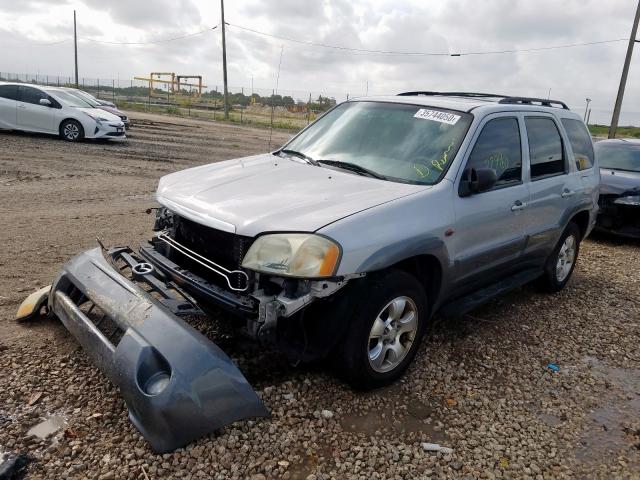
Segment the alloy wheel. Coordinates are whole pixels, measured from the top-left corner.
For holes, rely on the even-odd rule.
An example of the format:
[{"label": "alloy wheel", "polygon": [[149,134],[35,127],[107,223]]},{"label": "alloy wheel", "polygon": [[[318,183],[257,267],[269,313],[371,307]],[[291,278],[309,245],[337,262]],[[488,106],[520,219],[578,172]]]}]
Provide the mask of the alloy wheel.
[{"label": "alloy wheel", "polygon": [[563,282],[569,275],[575,261],[576,253],[576,240],[573,235],[569,235],[565,239],[559,251],[556,266],[556,278],[558,282]]},{"label": "alloy wheel", "polygon": [[418,310],[414,301],[410,297],[402,296],[390,301],[379,313],[375,319],[369,334],[368,347],[369,364],[374,371],[381,373],[389,372],[399,365],[409,352],[414,341],[418,330]]}]

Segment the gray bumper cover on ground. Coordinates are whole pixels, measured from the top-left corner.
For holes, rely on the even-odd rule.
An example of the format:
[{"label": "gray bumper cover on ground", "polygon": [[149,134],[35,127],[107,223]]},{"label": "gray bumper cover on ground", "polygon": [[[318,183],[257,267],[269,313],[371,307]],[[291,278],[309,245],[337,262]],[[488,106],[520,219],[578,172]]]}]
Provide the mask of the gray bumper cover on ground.
[{"label": "gray bumper cover on ground", "polygon": [[[99,248],[78,255],[65,265],[51,290],[49,307],[77,339],[94,362],[120,390],[129,410],[130,419],[157,452],[166,452],[178,448],[197,438],[232,422],[246,418],[269,415],[266,408],[241,373],[222,350],[115,270]],[[88,298],[125,333],[115,345],[102,333],[77,304]],[[157,394],[149,394],[149,382],[164,376],[164,381],[156,384]]]}]

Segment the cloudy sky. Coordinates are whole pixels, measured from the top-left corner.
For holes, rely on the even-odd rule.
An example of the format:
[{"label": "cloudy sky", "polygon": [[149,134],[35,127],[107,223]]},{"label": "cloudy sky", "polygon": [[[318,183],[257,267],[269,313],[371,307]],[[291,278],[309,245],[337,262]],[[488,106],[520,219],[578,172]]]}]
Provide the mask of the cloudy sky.
[{"label": "cloudy sky", "polygon": [[[265,93],[275,87],[279,58],[283,51],[278,92],[303,98],[320,93],[342,99],[346,96],[393,93],[415,89],[473,91],[547,97],[551,88],[551,97],[566,100],[572,108],[583,114],[587,97],[592,98],[592,122],[609,123],[627,45],[626,41],[530,52],[459,56],[379,54],[371,51],[449,54],[524,49],[629,38],[636,0],[470,0],[226,0],[226,15],[230,90],[250,92],[252,81],[256,92]],[[25,73],[68,76],[73,74],[72,23],[74,8],[78,15],[80,77],[127,81],[153,71],[170,71],[186,74],[202,74],[209,87],[221,89],[222,79],[220,29],[168,42],[163,41],[205,30],[220,24],[219,2],[213,0],[0,0],[0,72]],[[640,50],[632,61],[621,123],[640,125]],[[255,34],[246,28],[290,39],[352,49],[326,48]],[[159,42],[142,45],[122,45],[117,43]]]}]

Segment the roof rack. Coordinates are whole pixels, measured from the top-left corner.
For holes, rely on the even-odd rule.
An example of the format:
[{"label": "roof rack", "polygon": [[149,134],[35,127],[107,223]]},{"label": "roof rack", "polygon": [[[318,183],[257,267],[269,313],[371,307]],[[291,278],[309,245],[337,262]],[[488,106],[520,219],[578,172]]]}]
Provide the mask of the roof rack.
[{"label": "roof rack", "polygon": [[506,98],[506,96],[504,95],[485,93],[471,92],[447,92],[425,91],[413,91],[409,92],[398,93],[398,96],[455,96],[459,97],[482,98]]},{"label": "roof rack", "polygon": [[447,92],[425,91],[412,91],[398,94],[398,96],[448,96],[472,98],[495,98],[500,99],[497,103],[504,104],[510,104],[533,105],[538,104],[542,106],[550,107],[559,106],[565,110],[569,110],[569,108],[564,102],[557,100],[544,99],[532,97],[515,97],[498,94],[471,92]]},{"label": "roof rack", "polygon": [[561,106],[564,110],[569,110],[569,108],[564,102],[557,100],[544,99],[531,97],[506,97],[497,102],[503,104],[521,104],[530,105],[539,104],[546,107]]}]

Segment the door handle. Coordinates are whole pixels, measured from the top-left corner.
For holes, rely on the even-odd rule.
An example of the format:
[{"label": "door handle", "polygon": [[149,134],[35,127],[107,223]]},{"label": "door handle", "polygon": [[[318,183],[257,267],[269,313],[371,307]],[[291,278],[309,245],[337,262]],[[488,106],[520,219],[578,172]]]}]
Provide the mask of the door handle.
[{"label": "door handle", "polygon": [[576,192],[565,189],[561,194],[562,198],[567,198],[573,196]]},{"label": "door handle", "polygon": [[24,105],[21,104],[17,105],[17,108],[25,109],[27,107]]},{"label": "door handle", "polygon": [[512,212],[519,211],[524,209],[527,207],[527,203],[525,203],[519,200],[518,200],[512,205],[511,210]]}]

